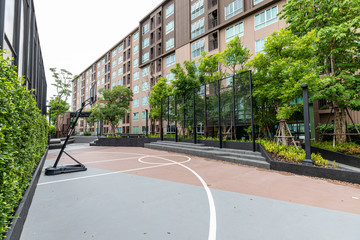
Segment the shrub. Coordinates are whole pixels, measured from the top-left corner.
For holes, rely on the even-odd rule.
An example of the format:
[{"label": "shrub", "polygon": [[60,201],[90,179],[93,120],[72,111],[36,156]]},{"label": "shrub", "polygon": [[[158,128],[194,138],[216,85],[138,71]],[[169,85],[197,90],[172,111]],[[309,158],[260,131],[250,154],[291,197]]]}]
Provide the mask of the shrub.
[{"label": "shrub", "polygon": [[[257,140],[257,142],[261,143],[265,150],[269,152],[274,154],[281,159],[291,162],[300,163],[305,159],[305,150],[303,149],[297,149],[293,146],[289,146],[287,147],[281,144],[280,143],[278,147],[276,143],[276,142],[269,141],[265,140]],[[330,166],[328,160],[323,159],[323,157],[319,154],[312,153],[311,158],[316,166],[328,167]],[[336,163],[334,162],[332,166],[333,167],[337,167]]]},{"label": "shrub", "polygon": [[355,156],[360,157],[360,145],[359,145],[355,143],[340,143],[342,144],[337,143],[335,147],[333,147],[333,143],[330,141],[326,141],[328,142],[321,142],[323,143],[316,142],[312,142],[311,145],[315,147],[326,149],[328,150],[342,153]]},{"label": "shrub", "polygon": [[11,219],[32,177],[32,174],[45,150],[47,144],[48,124],[44,116],[41,115],[33,96],[30,92],[26,90],[22,83],[22,78],[18,78],[15,68],[8,59],[3,59],[3,51],[0,51],[0,187],[0,239],[2,239],[4,234],[7,230]]},{"label": "shrub", "polygon": [[50,134],[54,134],[56,129],[55,126],[53,126],[49,125],[49,132]]},{"label": "shrub", "polygon": [[[328,124],[326,128],[325,130],[325,128],[326,124],[319,124],[317,127],[320,133],[330,133],[330,134],[334,133],[334,124]],[[350,133],[357,133],[354,124],[349,124],[347,125],[348,129],[347,132]],[[357,144],[360,144],[360,135],[350,135],[352,141]],[[323,135],[322,141],[332,141],[333,137],[332,135]],[[360,131],[360,124],[356,124],[356,126]]]},{"label": "shrub", "polygon": [[84,132],[84,134],[82,135],[87,136],[91,136],[93,134],[90,132]]}]

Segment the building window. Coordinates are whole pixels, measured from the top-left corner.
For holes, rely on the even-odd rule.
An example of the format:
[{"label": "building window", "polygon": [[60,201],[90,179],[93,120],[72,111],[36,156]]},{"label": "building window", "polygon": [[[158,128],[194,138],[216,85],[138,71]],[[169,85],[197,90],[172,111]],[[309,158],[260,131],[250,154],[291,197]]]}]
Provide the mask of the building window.
[{"label": "building window", "polygon": [[167,34],[173,31],[174,29],[174,21],[172,21],[167,24],[166,25],[166,34]]},{"label": "building window", "polygon": [[147,52],[143,54],[142,59],[142,63],[143,63],[149,60],[149,52]]},{"label": "building window", "polygon": [[120,54],[120,51],[124,50],[123,49],[123,44],[121,44],[120,46],[119,44],[118,51]]},{"label": "building window", "polygon": [[192,20],[196,18],[202,14],[204,13],[204,0],[200,0],[198,1],[193,4],[192,3],[191,10],[191,18]]},{"label": "building window", "polygon": [[123,56],[122,55],[118,58],[118,62],[119,64],[123,62]]},{"label": "building window", "polygon": [[137,112],[135,113],[133,113],[133,121],[138,121],[139,119],[139,113]]},{"label": "building window", "polygon": [[146,111],[142,111],[142,120],[146,120]]},{"label": "building window", "polygon": [[135,81],[139,79],[139,71],[137,71],[133,73],[133,81]]},{"label": "building window", "polygon": [[139,85],[135,85],[133,88],[133,92],[134,94],[139,93]]},{"label": "building window", "polygon": [[166,51],[174,47],[174,38],[172,38],[168,40],[166,42]]},{"label": "building window", "polygon": [[171,5],[167,7],[165,13],[166,11],[166,18],[167,18],[173,14],[174,12],[174,4],[171,4]]},{"label": "building window", "polygon": [[102,64],[105,64],[105,58],[102,59]]},{"label": "building window", "polygon": [[147,39],[146,37],[143,41],[142,45],[142,49],[143,49],[149,46],[149,36]]},{"label": "building window", "polygon": [[138,53],[139,49],[139,45],[138,44],[134,46],[133,50],[133,54],[134,54]]},{"label": "building window", "polygon": [[277,21],[278,20],[277,17],[278,10],[277,6],[275,6],[262,12],[256,15],[255,16],[255,30],[257,30],[264,27],[269,25]]},{"label": "building window", "polygon": [[166,58],[166,67],[168,67],[175,64],[175,54],[173,54],[167,57]]},{"label": "building window", "polygon": [[133,60],[133,66],[134,68],[138,66],[139,60],[138,58],[137,58]]},{"label": "building window", "polygon": [[116,82],[113,82],[112,85],[112,87],[116,86]]},{"label": "building window", "polygon": [[114,57],[117,53],[117,49],[114,49],[112,52],[112,57]]},{"label": "building window", "polygon": [[148,101],[148,96],[144,96],[143,98],[142,96],[142,106],[145,106],[149,104]]},{"label": "building window", "polygon": [[211,34],[210,34],[208,38],[209,42],[209,47],[208,45],[209,51],[210,51],[214,50],[218,48],[218,34],[219,33],[215,32]]},{"label": "building window", "polygon": [[117,65],[117,61],[115,59],[112,63],[112,67],[115,67]]},{"label": "building window", "polygon": [[139,99],[137,98],[135,99],[133,99],[133,107],[139,107]]},{"label": "building window", "polygon": [[168,73],[167,75],[166,73],[167,84],[170,84],[172,80],[175,80],[175,74],[173,73]]},{"label": "building window", "polygon": [[149,82],[143,82],[142,85],[142,91],[145,91],[149,89]]},{"label": "building window", "polygon": [[263,52],[265,43],[265,39],[263,38],[264,39],[257,40],[255,43],[255,53]]},{"label": "building window", "polygon": [[118,84],[119,86],[123,85],[123,80],[121,79],[118,80]]},{"label": "building window", "polygon": [[134,41],[138,40],[139,36],[139,31],[137,31],[133,36],[133,41]]},{"label": "building window", "polygon": [[147,33],[149,30],[149,23],[148,23],[144,25],[142,29],[142,33],[143,35]]},{"label": "building window", "polygon": [[243,22],[242,22],[240,23],[239,23],[226,29],[226,35],[225,33],[226,38],[226,42],[228,42],[232,40],[236,35],[240,37],[244,35]]},{"label": "building window", "polygon": [[225,20],[226,20],[238,14],[243,11],[243,9],[242,0],[235,0],[235,1],[231,3],[225,7]]},{"label": "building window", "polygon": [[118,69],[118,75],[124,74],[123,73],[123,68],[122,67]]},{"label": "building window", "polygon": [[104,74],[105,72],[105,68],[102,68],[101,73]]},{"label": "building window", "polygon": [[149,66],[148,66],[142,69],[142,77],[144,77],[148,75],[149,73]]},{"label": "building window", "polygon": [[193,43],[192,44],[192,58],[195,58],[201,55],[204,50],[205,52],[205,41],[204,39],[200,39],[200,40]]},{"label": "building window", "polygon": [[205,29],[204,24],[204,18],[202,18],[191,25],[191,37],[194,38],[204,33]]},{"label": "building window", "polygon": [[118,72],[114,71],[112,74],[112,79],[116,78],[116,73]]},{"label": "building window", "polygon": [[137,126],[133,126],[133,134],[139,134],[139,127]]},{"label": "building window", "polygon": [[264,0],[254,0],[254,5],[255,5],[263,1]]},{"label": "building window", "polygon": [[105,81],[104,76],[101,81],[101,84],[104,84]]}]

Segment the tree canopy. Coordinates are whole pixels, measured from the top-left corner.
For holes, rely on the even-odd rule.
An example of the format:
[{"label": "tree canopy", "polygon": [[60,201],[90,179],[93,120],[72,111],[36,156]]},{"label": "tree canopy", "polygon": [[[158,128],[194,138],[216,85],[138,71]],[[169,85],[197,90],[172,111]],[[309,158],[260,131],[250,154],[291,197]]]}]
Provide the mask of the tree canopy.
[{"label": "tree canopy", "polygon": [[315,99],[324,99],[332,101],[335,112],[335,121],[338,126],[335,131],[337,136],[336,140],[340,142],[346,141],[346,136],[345,109],[360,110],[360,79],[359,75],[360,58],[359,54],[360,44],[360,0],[341,0],[337,1],[329,0],[292,0],[285,4],[283,9],[280,13],[281,19],[285,19],[288,24],[288,29],[298,36],[303,36],[314,30],[317,37],[316,41],[318,64],[321,68],[322,76],[319,90],[314,94]]},{"label": "tree canopy", "polygon": [[129,104],[133,99],[133,94],[132,90],[127,88],[124,86],[114,86],[111,90],[102,88],[98,91],[100,95],[102,95],[96,103],[96,105],[92,107],[92,111],[91,115],[92,121],[95,119],[99,121],[104,120],[109,122],[111,126],[111,132],[114,136],[115,132],[115,129],[121,119],[124,119],[126,112],[130,109]]}]

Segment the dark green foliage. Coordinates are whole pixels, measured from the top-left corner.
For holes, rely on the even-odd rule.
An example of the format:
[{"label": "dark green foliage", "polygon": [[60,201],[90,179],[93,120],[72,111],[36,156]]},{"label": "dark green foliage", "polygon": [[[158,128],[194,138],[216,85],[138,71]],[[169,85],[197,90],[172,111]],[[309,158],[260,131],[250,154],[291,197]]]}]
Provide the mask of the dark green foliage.
[{"label": "dark green foliage", "polygon": [[[272,141],[262,140],[257,140],[257,142],[261,144],[265,149],[268,152],[274,154],[274,155],[278,161],[279,160],[287,162],[302,163],[302,162],[305,158],[305,150],[301,148],[297,149],[293,146],[287,146],[280,144],[277,147],[277,143]],[[334,161],[332,165],[319,154],[312,153],[311,158],[314,162],[315,166],[327,167],[331,167],[336,168],[337,166],[335,162]]]},{"label": "dark green foliage", "polygon": [[49,125],[49,134],[54,134],[56,129],[55,126],[53,126]]},{"label": "dark green foliage", "polygon": [[311,144],[312,146],[333,151],[342,153],[355,156],[360,157],[360,145],[359,145],[355,143],[342,143],[338,144],[334,147],[333,148],[333,143],[332,141],[329,141],[325,142],[321,142],[323,143],[317,142],[312,142]]},{"label": "dark green foliage", "polygon": [[[318,127],[317,127],[320,133],[334,133],[334,124],[328,124],[326,128],[325,130],[325,128],[326,124],[319,124]],[[351,141],[355,143],[360,145],[360,135],[351,135]],[[349,133],[357,133],[357,132],[353,124],[348,124],[347,127],[348,130],[346,131]],[[322,140],[325,141],[332,141],[333,137],[332,135],[323,135]],[[360,124],[356,124],[357,127],[360,131]]]},{"label": "dark green foliage", "polygon": [[3,52],[0,51],[0,239],[2,239],[4,234],[7,230],[10,221],[16,208],[32,177],[32,174],[45,150],[47,144],[48,124],[44,116],[42,116],[31,93],[22,86],[22,79],[18,77],[14,67],[9,60],[3,58]]},{"label": "dark green foliage", "polygon": [[115,129],[121,119],[124,119],[126,113],[129,109],[129,102],[133,100],[133,92],[129,89],[124,86],[114,86],[111,90],[102,88],[98,92],[101,96],[95,106],[92,107],[92,112],[90,116],[90,122],[99,121],[103,120],[108,122],[111,126],[111,134],[114,135],[115,133]]}]

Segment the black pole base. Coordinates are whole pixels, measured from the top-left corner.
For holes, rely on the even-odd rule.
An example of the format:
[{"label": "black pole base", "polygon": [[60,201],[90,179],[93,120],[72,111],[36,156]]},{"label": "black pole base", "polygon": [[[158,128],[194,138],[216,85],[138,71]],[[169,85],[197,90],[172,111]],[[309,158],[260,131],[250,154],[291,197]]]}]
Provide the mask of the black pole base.
[{"label": "black pole base", "polygon": [[78,164],[76,165],[68,165],[57,167],[49,167],[45,169],[45,175],[56,175],[66,173],[77,172],[82,171],[86,171],[87,169],[84,165]]},{"label": "black pole base", "polygon": [[309,159],[305,159],[302,161],[302,165],[310,166],[314,166],[313,160]]}]

